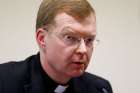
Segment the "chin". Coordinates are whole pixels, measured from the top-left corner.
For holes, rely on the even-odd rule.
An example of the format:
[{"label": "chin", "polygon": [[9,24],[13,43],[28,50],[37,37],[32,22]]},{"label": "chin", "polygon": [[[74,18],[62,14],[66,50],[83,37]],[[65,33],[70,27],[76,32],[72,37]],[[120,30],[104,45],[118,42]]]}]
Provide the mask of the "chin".
[{"label": "chin", "polygon": [[70,76],[73,77],[78,77],[84,74],[85,70],[80,70],[82,71],[78,70],[80,71],[74,71],[73,74],[72,72]]}]

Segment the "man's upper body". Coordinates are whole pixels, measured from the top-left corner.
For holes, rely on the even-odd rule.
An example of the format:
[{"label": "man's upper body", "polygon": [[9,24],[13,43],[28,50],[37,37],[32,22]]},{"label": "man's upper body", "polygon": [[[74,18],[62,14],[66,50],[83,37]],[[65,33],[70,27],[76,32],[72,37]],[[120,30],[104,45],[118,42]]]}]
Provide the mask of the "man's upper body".
[{"label": "man's upper body", "polygon": [[[96,19],[95,12],[87,0],[43,0],[40,6],[37,18],[36,27],[36,40],[39,47],[39,59],[30,58],[25,61],[18,63],[10,63],[0,66],[0,85],[1,83],[0,90],[4,93],[9,93],[10,90],[13,93],[23,93],[23,86],[25,87],[25,91],[29,91],[31,93],[43,93],[40,91],[48,90],[52,88],[57,84],[62,85],[67,85],[65,86],[60,86],[57,90],[61,90],[65,88],[71,91],[70,93],[75,93],[71,90],[76,90],[76,93],[112,93],[109,83],[101,78],[85,73],[85,71],[90,61],[93,51],[95,47],[96,37]],[[49,86],[48,83],[50,80],[54,82],[54,85],[52,82],[52,87]],[[47,77],[51,79],[42,81],[42,77]],[[42,70],[38,69],[38,64],[40,67]],[[42,75],[39,73],[45,73]],[[104,92],[99,92],[101,90]],[[41,84],[45,82],[45,84]]]},{"label": "man's upper body", "polygon": [[[46,74],[42,68],[40,63],[40,59],[39,54],[38,54],[30,57],[23,61],[19,62],[13,62],[2,64],[0,66],[0,93],[53,93],[53,92],[59,84],[55,82]],[[72,78],[67,84],[68,87],[64,93],[112,93],[112,90],[110,85],[108,81],[100,77],[85,72],[84,74],[78,77]]]}]

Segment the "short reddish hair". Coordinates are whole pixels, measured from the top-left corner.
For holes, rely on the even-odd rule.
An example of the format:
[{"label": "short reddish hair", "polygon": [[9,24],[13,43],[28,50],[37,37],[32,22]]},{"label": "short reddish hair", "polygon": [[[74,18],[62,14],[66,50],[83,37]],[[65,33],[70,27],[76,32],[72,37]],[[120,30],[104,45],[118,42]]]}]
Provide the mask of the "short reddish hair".
[{"label": "short reddish hair", "polygon": [[96,14],[95,13],[95,11],[94,10],[87,0],[43,0],[40,6],[37,17],[36,28],[37,29],[44,26],[51,24],[54,22],[54,19],[57,14],[60,13],[64,12],[70,15],[75,18],[75,19],[80,21],[81,20],[82,20],[88,16],[90,15],[90,13]]}]

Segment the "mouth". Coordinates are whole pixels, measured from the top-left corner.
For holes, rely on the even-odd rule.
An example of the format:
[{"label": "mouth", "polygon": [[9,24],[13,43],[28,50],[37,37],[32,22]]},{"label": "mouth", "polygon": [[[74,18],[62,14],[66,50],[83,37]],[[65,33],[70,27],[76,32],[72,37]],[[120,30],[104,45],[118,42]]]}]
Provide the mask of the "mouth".
[{"label": "mouth", "polygon": [[86,64],[84,63],[86,62],[72,62],[72,64],[75,68],[80,69],[84,69]]},{"label": "mouth", "polygon": [[85,63],[82,62],[73,62],[74,64],[81,65]]}]

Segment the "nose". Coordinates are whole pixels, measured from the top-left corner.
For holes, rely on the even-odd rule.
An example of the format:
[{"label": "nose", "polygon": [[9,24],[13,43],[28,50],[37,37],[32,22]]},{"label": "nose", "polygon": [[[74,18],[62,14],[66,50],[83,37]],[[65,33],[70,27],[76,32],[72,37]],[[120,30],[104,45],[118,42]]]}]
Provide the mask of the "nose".
[{"label": "nose", "polygon": [[87,51],[86,45],[84,39],[81,39],[81,41],[78,47],[77,48],[76,52],[78,53],[82,53],[81,54],[88,52]]}]

